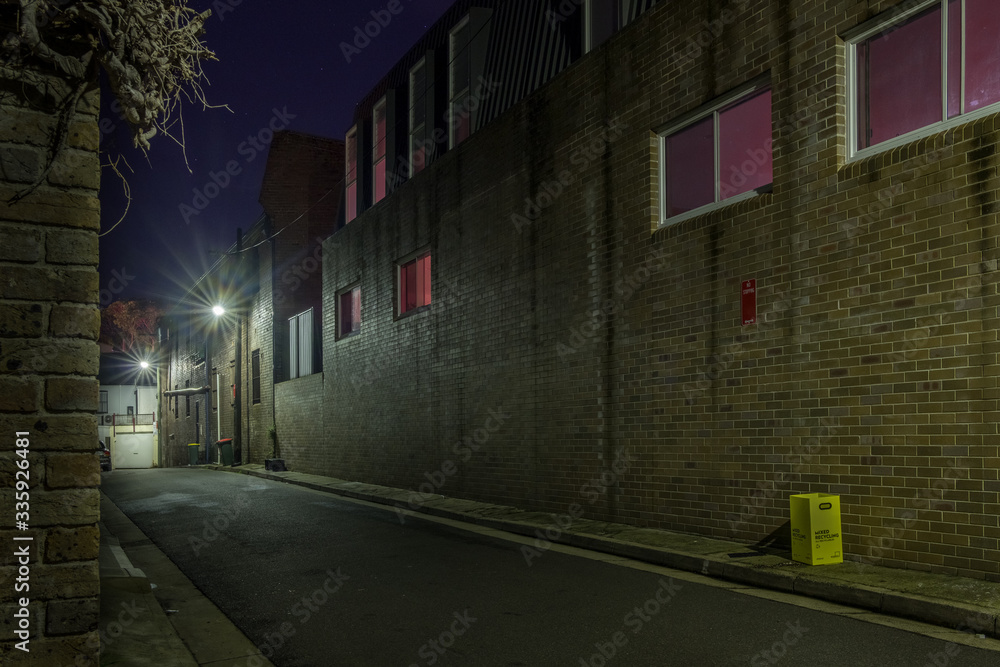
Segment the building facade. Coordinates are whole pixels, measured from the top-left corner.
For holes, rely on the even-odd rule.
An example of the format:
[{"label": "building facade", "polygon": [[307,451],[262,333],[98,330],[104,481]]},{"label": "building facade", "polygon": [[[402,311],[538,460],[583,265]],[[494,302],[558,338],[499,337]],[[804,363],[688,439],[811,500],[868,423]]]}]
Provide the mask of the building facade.
[{"label": "building facade", "polygon": [[[321,373],[318,327],[321,320],[321,241],[332,233],[341,218],[343,181],[343,142],[287,131],[274,134],[259,198],[265,212],[209,271],[201,277],[169,314],[161,372],[163,426],[161,430],[167,465],[185,465],[189,462],[188,446],[198,442],[201,461],[218,461],[217,440],[231,438],[236,461],[259,462],[275,454],[272,436],[279,405],[291,420],[316,420],[319,415],[303,413],[298,402],[276,403],[276,387]],[[219,304],[226,311],[217,317],[211,310]]]},{"label": "building facade", "polygon": [[[1000,58],[995,41],[998,15],[988,2],[704,1],[640,6],[615,2],[622,28],[595,48],[584,49],[594,3],[543,4],[535,14],[512,3],[458,3],[361,104],[347,141],[346,225],[325,242],[323,260],[323,412],[325,441],[293,443],[283,452],[291,468],[411,489],[415,505],[434,492],[565,514],[579,502],[585,517],[760,542],[787,524],[790,494],[823,492],[841,495],[846,556],[871,562],[994,578],[1000,575],[996,325],[996,156]],[[502,50],[515,42],[537,58],[506,78],[490,65],[518,60]],[[502,38],[512,25],[535,27],[533,41]],[[429,144],[435,151],[417,169],[413,161]],[[489,92],[477,104],[472,80]],[[537,84],[511,89],[527,75]]]}]

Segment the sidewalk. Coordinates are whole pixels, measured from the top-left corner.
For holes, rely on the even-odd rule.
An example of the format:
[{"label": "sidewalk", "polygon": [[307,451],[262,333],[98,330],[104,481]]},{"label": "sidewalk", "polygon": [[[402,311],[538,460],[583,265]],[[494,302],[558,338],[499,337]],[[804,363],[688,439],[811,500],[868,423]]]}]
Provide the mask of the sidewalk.
[{"label": "sidewalk", "polygon": [[994,638],[1000,638],[1000,583],[968,578],[850,562],[814,567],[791,561],[789,553],[765,553],[741,543],[724,540],[583,519],[572,520],[566,529],[562,529],[551,514],[435,495],[414,508],[409,505],[410,491],[295,472],[269,472],[259,463],[233,467],[208,464],[198,467],[257,476],[397,508],[404,515],[426,514],[461,521],[541,540],[532,548],[544,552],[545,540],[620,556],[761,588],[778,590]]},{"label": "sidewalk", "polygon": [[[101,499],[100,548],[99,556],[101,605],[99,630],[102,644],[100,664],[104,666],[236,667],[249,665],[249,656],[259,654],[253,645],[173,564],[103,493]],[[254,666],[274,667],[259,655]]]}]

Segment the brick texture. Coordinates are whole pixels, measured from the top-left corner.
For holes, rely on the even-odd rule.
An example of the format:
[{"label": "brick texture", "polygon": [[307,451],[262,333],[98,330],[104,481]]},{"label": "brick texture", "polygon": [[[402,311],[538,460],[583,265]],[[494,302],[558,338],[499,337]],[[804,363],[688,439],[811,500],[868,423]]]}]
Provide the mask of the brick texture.
[{"label": "brick texture", "polygon": [[[0,650],[5,665],[98,663],[98,642],[87,643],[98,623],[99,476],[95,457],[98,353],[97,279],[99,211],[98,192],[100,173],[97,151],[97,90],[84,97],[70,126],[69,146],[54,163],[50,177],[34,192],[12,206],[6,202],[43,171],[54,127],[58,100],[36,95],[28,102],[18,94],[26,87],[15,81],[2,82],[9,92],[0,99],[0,384],[0,422],[5,444],[0,448],[1,504],[6,509],[0,520],[0,535],[7,544],[30,545],[30,654],[15,649],[18,638],[12,619],[20,596],[11,584],[0,591],[4,619],[0,624]],[[15,525],[16,476],[28,462],[30,505],[29,531]],[[0,559],[0,579],[12,583],[20,564],[13,561],[13,548]],[[25,433],[30,444],[27,457],[17,456],[14,433]],[[49,92],[64,90],[66,86],[53,78]],[[14,537],[31,536],[32,542],[13,542]]]},{"label": "brick texture", "polygon": [[[996,114],[855,163],[846,160],[845,32],[904,2],[839,2],[729,2],[733,20],[722,21],[718,2],[659,3],[657,7],[326,240],[323,257],[324,440],[313,447],[292,447],[289,455],[304,470],[417,490],[450,462],[440,493],[563,513],[575,502],[592,518],[758,542],[787,523],[789,494],[823,492],[841,494],[846,552],[856,560],[990,578],[1000,578],[1000,439],[997,432],[997,286]],[[656,129],[768,72],[773,90],[774,191],[659,230]],[[422,249],[432,252],[433,302],[429,310],[396,317],[395,263]],[[336,291],[361,281],[362,333],[336,340]],[[740,314],[741,280],[758,281],[758,323],[744,328]]]}]

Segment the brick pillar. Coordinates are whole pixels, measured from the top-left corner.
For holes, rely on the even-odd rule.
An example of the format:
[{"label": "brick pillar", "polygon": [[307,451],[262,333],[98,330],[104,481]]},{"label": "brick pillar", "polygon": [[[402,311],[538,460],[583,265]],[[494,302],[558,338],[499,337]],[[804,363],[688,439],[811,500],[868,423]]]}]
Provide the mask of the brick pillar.
[{"label": "brick pillar", "polygon": [[[99,463],[96,455],[98,392],[98,232],[99,226],[98,95],[95,91],[83,97],[70,127],[69,142],[51,172],[46,183],[14,206],[6,202],[42,173],[55,120],[54,105],[67,87],[58,78],[51,78],[48,95],[24,94],[29,87],[0,78],[0,447],[0,661],[5,665],[96,665],[98,661],[99,581]],[[18,466],[27,467],[27,530],[19,530],[16,503]],[[28,654],[18,649],[22,598],[27,601]],[[16,432],[26,433],[27,453],[23,459],[18,452]],[[23,570],[17,551],[27,547]],[[29,588],[17,590],[19,577]]]}]

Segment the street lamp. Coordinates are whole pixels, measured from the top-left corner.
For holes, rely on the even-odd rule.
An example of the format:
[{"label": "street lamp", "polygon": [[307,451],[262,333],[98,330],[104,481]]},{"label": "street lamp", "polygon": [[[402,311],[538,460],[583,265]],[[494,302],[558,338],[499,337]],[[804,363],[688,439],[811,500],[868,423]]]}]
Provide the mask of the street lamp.
[{"label": "street lamp", "polygon": [[213,314],[217,317],[220,317],[226,313],[226,311],[224,307],[220,305],[215,305],[212,309]]}]

